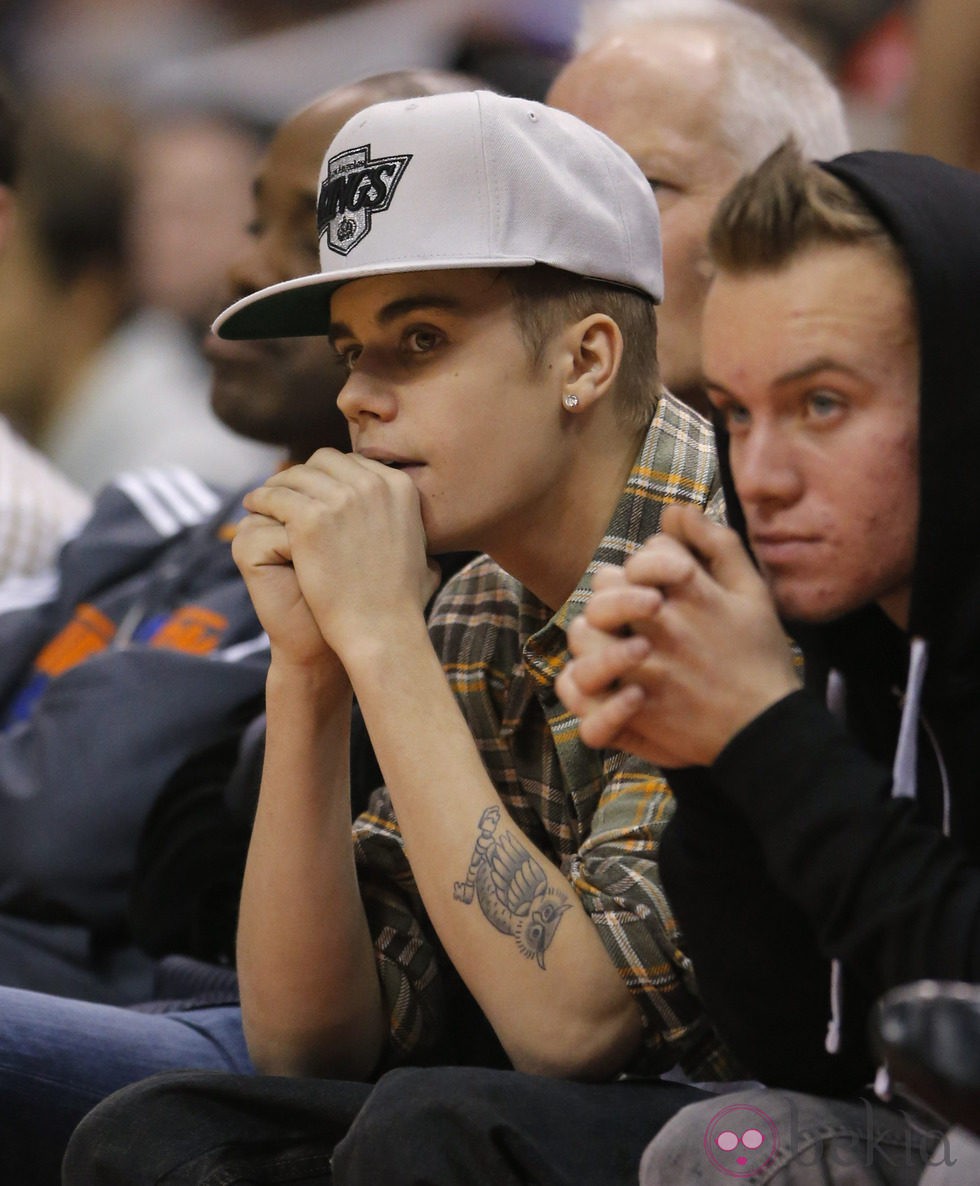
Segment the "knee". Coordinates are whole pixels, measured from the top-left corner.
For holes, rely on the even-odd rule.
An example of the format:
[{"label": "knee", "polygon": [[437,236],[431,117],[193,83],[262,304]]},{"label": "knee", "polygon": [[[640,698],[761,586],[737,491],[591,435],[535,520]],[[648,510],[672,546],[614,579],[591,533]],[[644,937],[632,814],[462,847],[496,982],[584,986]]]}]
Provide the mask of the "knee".
[{"label": "knee", "polygon": [[455,1157],[476,1156],[481,1134],[492,1129],[491,1114],[496,1115],[493,1100],[496,1092],[504,1087],[496,1082],[496,1073],[476,1068],[437,1067],[429,1068],[401,1068],[387,1073],[378,1081],[344,1139],[334,1151],[334,1166],[338,1180],[355,1183],[400,1183],[414,1180],[421,1158],[438,1179],[437,1165],[442,1167],[442,1159],[455,1150]]},{"label": "knee", "polygon": [[419,1134],[438,1132],[442,1134],[471,1123],[471,1117],[480,1110],[485,1094],[474,1080],[469,1068],[435,1067],[431,1068],[401,1068],[387,1073],[376,1084],[351,1129],[350,1137],[361,1144],[372,1145],[376,1136],[383,1132],[396,1149],[399,1135],[415,1138]]},{"label": "knee", "polygon": [[[211,1073],[168,1073],[156,1075],[121,1089],[106,1098],[83,1118],[69,1141],[64,1160],[62,1174],[63,1186],[150,1186],[183,1157],[181,1133],[187,1131],[181,1120],[181,1110],[194,1104],[187,1101],[186,1090],[198,1079],[207,1079]],[[188,1123],[193,1129],[193,1116],[187,1116]]]}]

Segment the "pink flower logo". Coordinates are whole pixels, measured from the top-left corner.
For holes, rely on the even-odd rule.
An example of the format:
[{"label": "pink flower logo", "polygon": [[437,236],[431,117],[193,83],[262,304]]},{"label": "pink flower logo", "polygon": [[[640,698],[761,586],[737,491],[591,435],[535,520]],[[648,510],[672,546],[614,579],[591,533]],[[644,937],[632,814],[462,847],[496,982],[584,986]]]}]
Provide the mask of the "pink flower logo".
[{"label": "pink flower logo", "polygon": [[760,1109],[744,1104],[733,1104],[715,1113],[708,1125],[704,1139],[704,1149],[711,1163],[724,1174],[736,1178],[748,1178],[763,1168],[775,1155],[779,1146],[777,1127],[773,1119]]}]

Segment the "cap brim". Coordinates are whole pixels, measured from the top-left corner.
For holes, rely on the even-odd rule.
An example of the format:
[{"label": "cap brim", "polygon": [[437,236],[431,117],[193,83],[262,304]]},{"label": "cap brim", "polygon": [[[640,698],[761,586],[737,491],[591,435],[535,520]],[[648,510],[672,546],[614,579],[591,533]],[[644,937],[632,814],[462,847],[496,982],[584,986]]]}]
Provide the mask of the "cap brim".
[{"label": "cap brim", "polygon": [[337,284],[326,281],[322,275],[316,274],[281,283],[259,291],[239,300],[223,311],[213,323],[212,330],[217,336],[227,339],[246,339],[318,335],[326,334],[329,323],[329,296]]},{"label": "cap brim", "polygon": [[354,268],[339,274],[319,273],[282,282],[246,296],[225,309],[214,321],[212,329],[217,336],[227,339],[246,339],[326,335],[330,322],[330,297],[339,287],[355,279],[396,273],[479,268],[530,267],[539,261],[527,257],[504,259],[490,257],[482,259],[444,259],[406,262],[402,265],[387,263]]}]

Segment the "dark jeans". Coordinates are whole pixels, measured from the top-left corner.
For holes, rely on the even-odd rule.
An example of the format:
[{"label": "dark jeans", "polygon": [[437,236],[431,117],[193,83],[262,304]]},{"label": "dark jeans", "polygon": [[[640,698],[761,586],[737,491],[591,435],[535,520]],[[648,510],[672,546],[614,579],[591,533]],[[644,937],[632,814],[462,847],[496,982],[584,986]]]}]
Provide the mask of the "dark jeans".
[{"label": "dark jeans", "polygon": [[159,1072],[196,1069],[245,1074],[251,1071],[237,1006],[181,1010],[158,1014],[0,987],[0,1185],[5,1186],[55,1186],[60,1180],[60,1164],[72,1130],[90,1109],[112,1092]]},{"label": "dark jeans", "polygon": [[257,1186],[268,1183],[339,1184],[346,1186],[475,1186],[481,1182],[498,1186],[635,1186],[644,1145],[680,1107],[706,1097],[697,1088],[656,1080],[582,1084],[481,1067],[402,1068],[385,1074],[375,1086],[326,1080],[247,1077],[208,1072],[160,1075],[116,1093],[90,1113],[73,1136],[64,1164],[64,1186]]}]

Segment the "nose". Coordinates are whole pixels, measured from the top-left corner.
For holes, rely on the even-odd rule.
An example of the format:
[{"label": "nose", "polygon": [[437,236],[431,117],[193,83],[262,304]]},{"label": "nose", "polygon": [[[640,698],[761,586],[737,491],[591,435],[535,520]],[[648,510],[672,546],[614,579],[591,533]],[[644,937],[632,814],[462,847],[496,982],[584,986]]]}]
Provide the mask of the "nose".
[{"label": "nose", "polygon": [[353,424],[360,426],[367,420],[391,421],[397,413],[397,398],[390,384],[384,381],[380,375],[373,371],[365,352],[358,360],[356,368],[350,373],[338,397],[337,404],[342,414]]},{"label": "nose", "polygon": [[733,480],[740,500],[745,506],[764,507],[768,505],[785,505],[794,502],[800,495],[802,487],[802,475],[800,461],[792,444],[778,426],[756,423],[746,433],[731,437],[729,449]]}]

